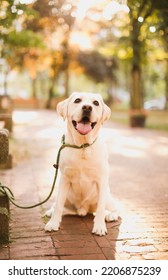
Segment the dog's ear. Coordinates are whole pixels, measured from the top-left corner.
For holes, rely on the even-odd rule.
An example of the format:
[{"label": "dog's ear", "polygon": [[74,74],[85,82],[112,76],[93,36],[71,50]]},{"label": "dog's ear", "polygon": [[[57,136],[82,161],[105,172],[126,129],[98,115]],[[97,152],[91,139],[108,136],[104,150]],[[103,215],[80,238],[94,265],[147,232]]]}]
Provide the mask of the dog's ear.
[{"label": "dog's ear", "polygon": [[110,118],[111,114],[111,110],[104,102],[103,105],[103,111],[102,120],[102,124],[107,120]]},{"label": "dog's ear", "polygon": [[69,98],[63,101],[58,103],[57,107],[57,111],[58,115],[62,117],[64,120],[65,121],[67,117],[68,104]]}]

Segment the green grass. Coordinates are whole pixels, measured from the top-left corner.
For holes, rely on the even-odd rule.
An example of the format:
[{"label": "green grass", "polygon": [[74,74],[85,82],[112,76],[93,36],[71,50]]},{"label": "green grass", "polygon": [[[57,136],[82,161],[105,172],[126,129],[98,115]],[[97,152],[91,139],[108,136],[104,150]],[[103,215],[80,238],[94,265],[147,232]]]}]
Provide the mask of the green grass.
[{"label": "green grass", "polygon": [[147,119],[146,126],[147,128],[159,130],[166,131],[168,132],[168,111],[150,111]]},{"label": "green grass", "polygon": [[[151,129],[159,130],[168,132],[168,111],[148,111],[147,116],[146,123],[145,127]],[[111,120],[114,122],[120,123],[125,125],[129,126],[129,111],[127,110],[122,110],[112,109],[112,113]]]}]

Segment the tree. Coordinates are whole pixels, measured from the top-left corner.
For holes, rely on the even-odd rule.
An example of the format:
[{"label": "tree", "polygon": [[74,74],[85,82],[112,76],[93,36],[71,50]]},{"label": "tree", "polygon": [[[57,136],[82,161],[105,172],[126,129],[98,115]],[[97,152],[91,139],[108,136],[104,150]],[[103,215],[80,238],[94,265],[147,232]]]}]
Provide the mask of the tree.
[{"label": "tree", "polygon": [[58,81],[59,74],[61,70],[61,68],[63,61],[62,53],[58,51],[54,51],[53,49],[51,56],[50,69],[50,85],[49,89],[48,98],[46,105],[47,110],[48,109],[51,107],[51,103],[52,99],[54,96],[54,90],[57,79]]},{"label": "tree", "polygon": [[[165,50],[167,46],[167,30],[168,24],[167,20],[168,16],[168,4],[167,0],[162,0],[158,1],[152,0],[143,0],[141,1],[127,0],[127,4],[130,10],[129,14],[130,18],[130,39],[133,53],[132,58],[132,68],[131,72],[132,78],[131,103],[131,108],[140,110],[143,106],[143,92],[141,75],[142,65],[142,61],[144,54],[143,50],[145,45],[145,36],[142,35],[145,29],[144,28],[145,24],[147,24],[148,18],[155,14],[157,14],[160,25],[160,29],[162,29],[164,34],[163,39],[164,37],[165,43]],[[168,90],[167,80],[165,77],[166,83],[166,87]],[[166,73],[166,77],[168,74]]]},{"label": "tree", "polygon": [[48,56],[50,56],[49,75],[50,83],[48,99],[47,103],[47,107],[50,107],[51,100],[54,95],[54,91],[55,85],[60,73],[64,72],[64,85],[65,91],[64,95],[68,97],[69,85],[69,69],[70,57],[69,42],[69,38],[73,24],[75,19],[72,15],[73,10],[74,6],[71,1],[65,0],[56,1],[40,0],[36,0],[32,5],[32,7],[36,12],[38,16],[29,20],[25,24],[28,28],[42,35],[48,49]]},{"label": "tree", "polygon": [[98,52],[96,51],[93,51],[89,52],[79,52],[77,59],[80,65],[83,67],[86,74],[87,75],[93,79],[96,83],[102,82],[105,80],[106,74],[106,62],[105,58]]},{"label": "tree", "polygon": [[142,56],[142,51],[145,43],[145,39],[141,40],[141,36],[142,28],[144,25],[148,17],[152,14],[154,7],[152,1],[144,0],[140,1],[128,0],[127,4],[130,10],[129,14],[130,20],[130,40],[132,48],[132,60],[131,65],[132,63],[131,75],[132,79],[131,96],[131,108],[134,109],[140,110],[143,106],[143,92],[141,76]]},{"label": "tree", "polygon": [[10,55],[11,50],[7,41],[9,33],[15,29],[15,20],[20,16],[18,13],[18,11],[23,11],[25,7],[26,6],[19,3],[18,2],[15,6],[12,0],[2,0],[0,3],[0,50],[0,56],[3,61],[3,65],[4,83],[4,95],[7,95],[7,80],[10,69],[9,66],[6,62],[6,58]]},{"label": "tree", "polygon": [[5,62],[6,70],[4,74],[5,77],[4,82],[4,93],[6,96],[8,92],[7,89],[7,81],[8,75],[12,69],[18,67],[23,69],[26,56],[27,58],[32,53],[32,49],[36,49],[44,47],[42,40],[39,35],[36,35],[33,31],[29,30],[24,30],[22,22],[23,22],[28,18],[34,15],[32,9],[28,9],[27,5],[23,4],[20,4],[20,1],[3,0],[0,4],[2,10],[0,20],[0,28],[1,32],[0,36],[1,48],[1,56]]},{"label": "tree", "polygon": [[165,101],[166,99],[165,105],[165,109],[167,109],[168,111],[168,4],[167,0],[163,0],[158,2],[159,1],[154,2],[154,4],[157,10],[158,14],[158,18],[157,29],[159,31],[159,35],[160,33],[164,46],[165,54]]},{"label": "tree", "polygon": [[83,68],[86,75],[90,77],[97,83],[106,82],[107,84],[107,94],[108,96],[107,103],[111,106],[113,102],[113,84],[117,82],[116,71],[118,67],[117,61],[116,61],[115,57],[110,56],[106,56],[106,57],[102,55],[97,51],[83,52],[82,51],[78,53],[77,58],[78,62]]}]

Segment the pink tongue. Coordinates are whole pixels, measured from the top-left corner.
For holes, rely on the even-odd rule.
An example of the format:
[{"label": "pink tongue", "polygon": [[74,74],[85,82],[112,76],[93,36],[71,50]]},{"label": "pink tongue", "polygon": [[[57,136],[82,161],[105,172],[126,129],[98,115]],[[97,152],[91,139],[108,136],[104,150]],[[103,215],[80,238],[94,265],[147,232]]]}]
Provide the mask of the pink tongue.
[{"label": "pink tongue", "polygon": [[78,132],[84,135],[89,133],[92,129],[91,124],[77,123],[77,124],[76,128]]}]

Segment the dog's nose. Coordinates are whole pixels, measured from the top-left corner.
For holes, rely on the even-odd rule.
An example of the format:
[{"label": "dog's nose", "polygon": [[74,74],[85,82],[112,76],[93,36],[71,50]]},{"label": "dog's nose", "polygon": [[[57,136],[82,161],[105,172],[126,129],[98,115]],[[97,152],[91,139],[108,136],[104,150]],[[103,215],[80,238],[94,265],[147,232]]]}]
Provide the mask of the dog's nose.
[{"label": "dog's nose", "polygon": [[91,112],[92,110],[92,106],[88,105],[84,105],[82,108],[83,111]]}]

